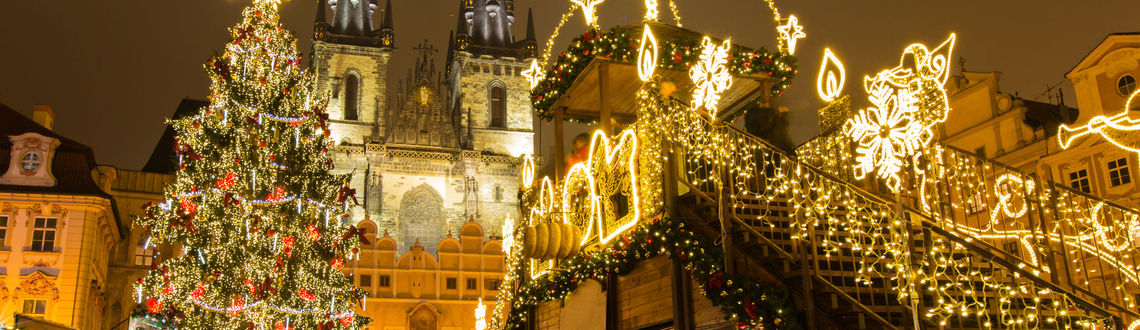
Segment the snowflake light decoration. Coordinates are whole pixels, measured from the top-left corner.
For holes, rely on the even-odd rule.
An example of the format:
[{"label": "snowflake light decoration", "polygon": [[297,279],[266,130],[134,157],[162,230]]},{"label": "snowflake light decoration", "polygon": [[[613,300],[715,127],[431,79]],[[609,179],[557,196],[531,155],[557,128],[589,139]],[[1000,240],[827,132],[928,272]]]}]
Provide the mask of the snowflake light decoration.
[{"label": "snowflake light decoration", "polygon": [[842,132],[857,144],[854,174],[857,179],[863,179],[870,173],[885,181],[890,189],[898,191],[901,181],[899,174],[905,161],[928,147],[933,139],[932,126],[945,120],[950,108],[943,86],[949,74],[948,60],[956,37],[952,33],[947,41],[931,52],[923,44],[912,44],[905,49],[899,66],[879,72],[875,77],[864,77],[864,87],[873,106],[862,110],[844,124]]},{"label": "snowflake light decoration", "polygon": [[693,93],[693,109],[704,107],[708,112],[710,117],[714,118],[721,95],[726,90],[733,84],[732,77],[726,66],[729,50],[731,46],[731,40],[726,40],[719,46],[706,36],[702,41],[702,52],[697,63],[691,68],[689,74],[695,86]]}]

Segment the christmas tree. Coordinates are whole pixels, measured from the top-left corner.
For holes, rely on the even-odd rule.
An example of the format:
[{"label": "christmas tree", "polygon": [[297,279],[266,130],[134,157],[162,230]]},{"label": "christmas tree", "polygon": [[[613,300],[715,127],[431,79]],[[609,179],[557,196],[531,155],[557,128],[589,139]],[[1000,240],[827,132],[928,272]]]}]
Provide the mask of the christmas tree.
[{"label": "christmas tree", "polygon": [[174,244],[184,253],[155,266],[138,284],[138,295],[148,312],[179,328],[202,329],[242,328],[275,329],[360,328],[370,320],[353,312],[365,295],[340,269],[348,259],[356,254],[364,233],[340,223],[349,202],[354,202],[353,192],[346,187],[347,177],[331,175],[332,161],[326,157],[330,143],[323,97],[318,97],[313,75],[303,67],[293,34],[280,25],[276,0],[257,0],[243,11],[243,20],[231,30],[232,39],[223,52],[205,63],[211,83],[210,105],[197,115],[169,122],[177,132],[175,147],[179,165],[174,182],[166,187],[166,202],[146,207],[147,214],[136,222],[149,231],[150,244]]}]

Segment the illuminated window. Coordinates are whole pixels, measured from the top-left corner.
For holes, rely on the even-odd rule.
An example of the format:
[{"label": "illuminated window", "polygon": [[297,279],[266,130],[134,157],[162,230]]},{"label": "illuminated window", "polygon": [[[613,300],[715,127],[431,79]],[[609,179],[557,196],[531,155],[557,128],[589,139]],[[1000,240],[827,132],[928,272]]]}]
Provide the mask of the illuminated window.
[{"label": "illuminated window", "polygon": [[46,316],[46,310],[47,300],[24,300],[21,315],[42,319]]},{"label": "illuminated window", "polygon": [[503,86],[495,84],[490,88],[490,106],[491,118],[490,127],[505,128],[506,96],[505,89]]},{"label": "illuminated window", "polygon": [[55,247],[54,245],[56,236],[56,225],[57,219],[53,218],[36,217],[34,223],[32,238],[31,251],[42,251],[49,252],[54,251]]},{"label": "illuminated window", "polygon": [[354,74],[348,74],[345,78],[344,120],[358,120],[359,106],[359,98],[360,86],[359,77]]},{"label": "illuminated window", "polygon": [[495,291],[499,290],[501,281],[497,279],[487,279],[485,284],[489,291],[490,290],[495,290]]},{"label": "illuminated window", "polygon": [[972,215],[986,210],[986,206],[984,198],[982,192],[979,191],[966,200],[966,210],[968,214]]},{"label": "illuminated window", "polygon": [[473,290],[477,289],[477,279],[473,278],[468,278],[466,282],[466,288],[469,290]]},{"label": "illuminated window", "polygon": [[446,288],[449,290],[453,290],[457,289],[457,279],[455,278],[447,278],[446,281]]},{"label": "illuminated window", "polygon": [[1129,183],[1131,182],[1130,173],[1126,159],[1125,157],[1114,161],[1109,161],[1107,166],[1108,168],[1111,184],[1113,187]]},{"label": "illuminated window", "polygon": [[21,168],[25,171],[33,171],[37,169],[41,164],[41,154],[34,152],[29,152],[24,154],[21,161]]},{"label": "illuminated window", "polygon": [[0,246],[6,246],[6,237],[8,226],[8,216],[0,215]]},{"label": "illuminated window", "polygon": [[386,275],[380,275],[378,278],[378,286],[384,288],[390,287],[390,276]]},{"label": "illuminated window", "polygon": [[1134,77],[1130,75],[1126,74],[1118,78],[1117,85],[1117,90],[1119,94],[1126,97],[1132,94],[1136,87],[1136,81]]},{"label": "illuminated window", "polygon": [[148,244],[149,238],[145,238],[140,239],[138,243],[135,248],[135,252],[134,263],[137,266],[146,266],[148,267],[152,265],[155,253],[155,246]]},{"label": "illuminated window", "polygon": [[1069,173],[1070,186],[1075,189],[1077,189],[1087,193],[1091,191],[1087,171],[1084,169]]},{"label": "illuminated window", "polygon": [[359,280],[359,286],[363,288],[370,288],[372,285],[372,279],[371,275],[360,275]]}]

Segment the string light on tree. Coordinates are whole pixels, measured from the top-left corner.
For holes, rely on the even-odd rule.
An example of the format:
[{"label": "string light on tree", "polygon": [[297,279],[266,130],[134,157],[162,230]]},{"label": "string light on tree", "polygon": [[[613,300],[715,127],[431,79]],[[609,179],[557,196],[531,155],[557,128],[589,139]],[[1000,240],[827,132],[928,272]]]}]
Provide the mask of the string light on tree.
[{"label": "string light on tree", "polygon": [[777,29],[785,43],[789,54],[795,54],[798,39],[806,37],[806,35],[803,31],[803,26],[799,25],[798,18],[794,15],[789,15],[786,24],[778,27]]},{"label": "string light on tree", "polygon": [[722,93],[728,89],[733,83],[732,76],[726,67],[728,55],[731,45],[731,40],[725,40],[720,46],[713,42],[711,38],[705,36],[702,41],[702,51],[698,62],[693,65],[689,72],[690,77],[694,84],[692,107],[696,109],[704,108],[711,118],[715,118],[718,104]]},{"label": "string light on tree", "polygon": [[845,69],[842,63],[828,47],[824,52],[823,59],[821,63],[819,74],[817,78],[817,92],[821,99],[827,102],[834,101],[839,97],[846,82]]}]

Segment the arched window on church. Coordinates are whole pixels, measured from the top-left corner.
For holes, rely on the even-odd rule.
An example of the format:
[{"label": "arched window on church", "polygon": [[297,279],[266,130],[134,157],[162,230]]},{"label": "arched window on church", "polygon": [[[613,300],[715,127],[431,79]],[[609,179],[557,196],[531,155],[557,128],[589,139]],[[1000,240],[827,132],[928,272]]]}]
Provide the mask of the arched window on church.
[{"label": "arched window on church", "polygon": [[489,127],[505,128],[506,104],[506,96],[505,87],[500,84],[493,84],[490,89],[490,114],[491,118]]},{"label": "arched window on church", "polygon": [[359,120],[359,108],[360,84],[359,77],[355,74],[346,74],[345,79],[344,120]]}]

